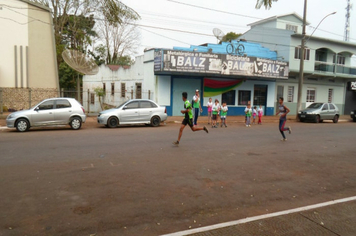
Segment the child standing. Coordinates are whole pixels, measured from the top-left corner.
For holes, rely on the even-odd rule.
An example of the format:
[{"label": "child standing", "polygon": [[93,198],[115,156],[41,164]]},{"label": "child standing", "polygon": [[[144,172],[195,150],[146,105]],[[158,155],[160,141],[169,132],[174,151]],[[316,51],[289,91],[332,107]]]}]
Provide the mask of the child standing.
[{"label": "child standing", "polygon": [[209,126],[210,122],[212,122],[212,106],[213,108],[212,98],[209,98],[209,100],[207,104],[208,112],[208,124]]},{"label": "child standing", "polygon": [[259,116],[258,124],[260,124],[261,126],[262,122],[263,110],[262,105],[260,105],[258,111],[258,118]]},{"label": "child standing", "polygon": [[220,107],[217,99],[216,98],[214,105],[212,107],[212,128],[217,128],[216,126],[218,113],[219,111],[219,107]]},{"label": "child standing", "polygon": [[251,119],[252,113],[252,109],[250,104],[249,103],[245,109],[246,119],[246,127],[250,127],[251,125]]},{"label": "child standing", "polygon": [[221,111],[221,128],[224,124],[225,127],[227,127],[226,123],[226,119],[228,108],[225,102],[222,104]]},{"label": "child standing", "polygon": [[252,111],[253,120],[253,124],[255,124],[255,122],[257,114],[256,106],[255,105]]}]

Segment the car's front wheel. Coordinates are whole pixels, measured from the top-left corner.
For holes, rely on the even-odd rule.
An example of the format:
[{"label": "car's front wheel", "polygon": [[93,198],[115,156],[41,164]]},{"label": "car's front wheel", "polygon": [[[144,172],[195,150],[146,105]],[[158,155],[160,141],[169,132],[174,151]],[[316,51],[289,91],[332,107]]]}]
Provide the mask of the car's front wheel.
[{"label": "car's front wheel", "polygon": [[118,126],[119,122],[117,118],[115,117],[110,117],[107,122],[107,126],[110,128],[113,128]]},{"label": "car's front wheel", "polygon": [[22,132],[24,132],[28,130],[29,128],[29,122],[25,119],[20,119],[16,122],[16,126],[15,124],[17,131]]},{"label": "car's front wheel", "polygon": [[319,123],[320,121],[320,116],[318,115],[314,117],[316,118],[314,119],[315,123]]},{"label": "car's front wheel", "polygon": [[81,128],[82,123],[81,119],[77,117],[73,117],[70,122],[70,125],[73,130],[77,130]]},{"label": "car's front wheel", "polygon": [[160,125],[160,118],[161,117],[155,116],[151,118],[151,126],[156,127]]},{"label": "car's front wheel", "polygon": [[333,123],[338,123],[339,118],[336,114],[333,119]]}]

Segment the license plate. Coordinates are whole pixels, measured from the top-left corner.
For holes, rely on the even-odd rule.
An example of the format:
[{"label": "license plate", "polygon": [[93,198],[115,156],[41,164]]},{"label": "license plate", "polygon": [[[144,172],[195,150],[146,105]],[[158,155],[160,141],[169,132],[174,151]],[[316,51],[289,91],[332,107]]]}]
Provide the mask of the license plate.
[{"label": "license plate", "polygon": [[305,115],[301,115],[301,118],[305,118],[306,116]]}]

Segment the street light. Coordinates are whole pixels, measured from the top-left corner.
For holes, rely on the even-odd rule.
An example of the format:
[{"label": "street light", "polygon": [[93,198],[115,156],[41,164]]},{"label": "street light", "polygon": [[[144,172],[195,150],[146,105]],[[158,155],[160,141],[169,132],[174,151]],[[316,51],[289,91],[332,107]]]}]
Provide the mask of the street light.
[{"label": "street light", "polygon": [[325,16],[319,23],[307,40],[305,39],[306,35],[306,25],[307,5],[307,0],[304,0],[304,5],[303,22],[302,37],[301,44],[300,63],[299,75],[298,88],[298,93],[297,108],[296,117],[298,121],[299,117],[298,119],[298,112],[303,109],[302,108],[302,92],[303,88],[304,72],[304,57],[305,53],[304,51],[306,42],[308,41],[325,18],[336,13],[336,12],[331,13]]}]

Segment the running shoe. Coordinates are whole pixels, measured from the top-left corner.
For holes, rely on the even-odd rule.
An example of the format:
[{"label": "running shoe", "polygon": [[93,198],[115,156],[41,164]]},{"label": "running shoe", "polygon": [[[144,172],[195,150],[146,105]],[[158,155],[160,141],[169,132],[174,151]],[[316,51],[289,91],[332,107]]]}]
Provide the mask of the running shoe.
[{"label": "running shoe", "polygon": [[286,138],[282,138],[281,141],[287,141],[287,139]]},{"label": "running shoe", "polygon": [[289,134],[293,133],[292,132],[292,130],[290,126],[288,127],[289,131]]},{"label": "running shoe", "polygon": [[207,129],[205,125],[203,128],[206,133],[209,133],[208,129]]},{"label": "running shoe", "polygon": [[179,141],[176,141],[171,144],[173,144],[177,146],[179,145]]}]

